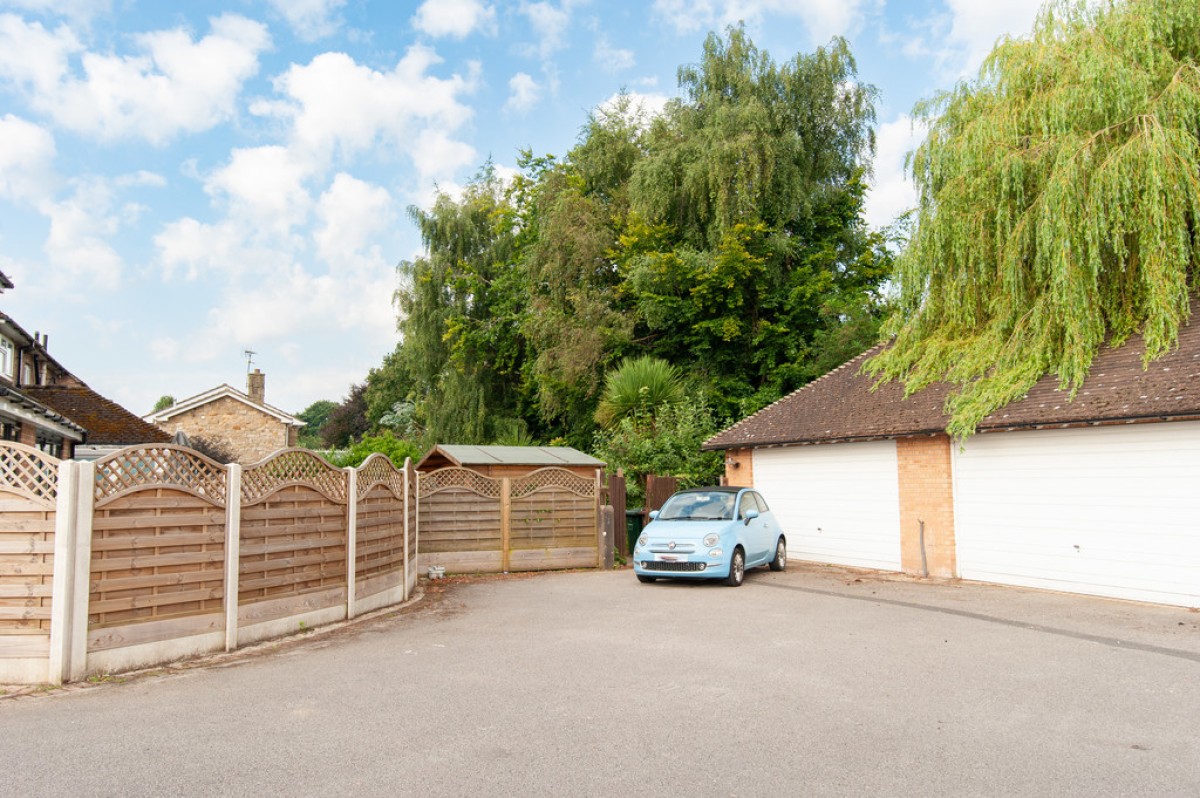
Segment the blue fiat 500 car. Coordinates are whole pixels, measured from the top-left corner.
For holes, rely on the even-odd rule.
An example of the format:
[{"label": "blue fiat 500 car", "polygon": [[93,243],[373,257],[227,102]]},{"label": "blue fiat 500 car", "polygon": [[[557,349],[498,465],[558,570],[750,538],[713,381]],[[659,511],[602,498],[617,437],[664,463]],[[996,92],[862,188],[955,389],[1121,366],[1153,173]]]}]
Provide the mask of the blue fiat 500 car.
[{"label": "blue fiat 500 car", "polygon": [[659,511],[650,513],[652,519],[638,539],[633,554],[634,571],[640,582],[652,582],[661,577],[723,579],[727,585],[740,586],[744,580],[746,569],[766,564],[773,570],[780,571],[786,567],[786,539],[761,494],[752,489],[729,487],[714,487],[680,491],[671,496]]}]

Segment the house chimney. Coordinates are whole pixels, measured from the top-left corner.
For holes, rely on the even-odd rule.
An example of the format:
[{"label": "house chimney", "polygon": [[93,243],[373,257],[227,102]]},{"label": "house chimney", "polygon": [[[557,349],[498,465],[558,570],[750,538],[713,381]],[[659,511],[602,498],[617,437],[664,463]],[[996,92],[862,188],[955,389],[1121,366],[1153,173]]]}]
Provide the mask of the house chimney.
[{"label": "house chimney", "polygon": [[265,374],[257,368],[248,374],[248,396],[251,401],[258,404],[265,404]]}]

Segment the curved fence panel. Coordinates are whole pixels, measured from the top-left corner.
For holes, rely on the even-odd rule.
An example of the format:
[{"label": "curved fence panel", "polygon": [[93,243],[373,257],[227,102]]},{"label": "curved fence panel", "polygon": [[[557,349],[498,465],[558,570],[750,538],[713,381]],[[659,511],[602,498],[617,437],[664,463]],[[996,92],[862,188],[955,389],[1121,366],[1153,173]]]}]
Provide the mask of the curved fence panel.
[{"label": "curved fence panel", "polygon": [[97,508],[124,495],[150,488],[170,488],[189,493],[219,506],[225,506],[227,499],[227,475],[223,466],[191,449],[173,445],[158,445],[143,447],[129,447],[96,461],[94,493]]},{"label": "curved fence panel", "polygon": [[293,618],[296,627],[329,621],[346,608],[349,516],[348,474],[307,450],[285,450],[244,470],[242,480],[242,502],[239,553],[238,628],[259,627],[258,633],[239,635],[239,639],[250,640],[283,632],[271,624]]},{"label": "curved fence panel", "polygon": [[331,501],[343,504],[347,503],[347,479],[344,471],[333,466],[317,454],[305,449],[285,449],[244,469],[242,477],[241,498],[243,504],[253,504],[284,488],[297,485],[309,487],[321,493]]}]

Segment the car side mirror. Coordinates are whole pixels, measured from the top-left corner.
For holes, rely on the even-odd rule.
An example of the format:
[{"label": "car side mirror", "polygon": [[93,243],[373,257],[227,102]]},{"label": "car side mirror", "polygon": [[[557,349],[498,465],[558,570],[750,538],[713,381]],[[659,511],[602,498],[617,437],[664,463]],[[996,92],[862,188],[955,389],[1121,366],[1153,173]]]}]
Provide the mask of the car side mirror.
[{"label": "car side mirror", "polygon": [[652,510],[649,514],[649,518],[654,521],[658,516],[660,511],[656,510]]},{"label": "car side mirror", "polygon": [[752,509],[747,511],[744,515],[744,519],[747,524],[752,520],[760,516],[760,512],[756,509]]}]

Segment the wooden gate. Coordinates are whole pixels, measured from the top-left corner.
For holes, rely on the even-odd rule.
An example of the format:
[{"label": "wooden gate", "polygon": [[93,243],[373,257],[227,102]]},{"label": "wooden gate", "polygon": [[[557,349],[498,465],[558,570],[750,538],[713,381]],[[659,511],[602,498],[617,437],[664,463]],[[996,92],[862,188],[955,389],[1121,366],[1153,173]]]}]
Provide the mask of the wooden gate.
[{"label": "wooden gate", "polygon": [[544,468],[520,477],[489,478],[469,469],[451,467],[420,476],[419,505],[421,535],[420,568],[441,564],[450,572],[504,572],[599,566],[601,553],[598,538],[599,476],[589,479],[560,468]]}]

